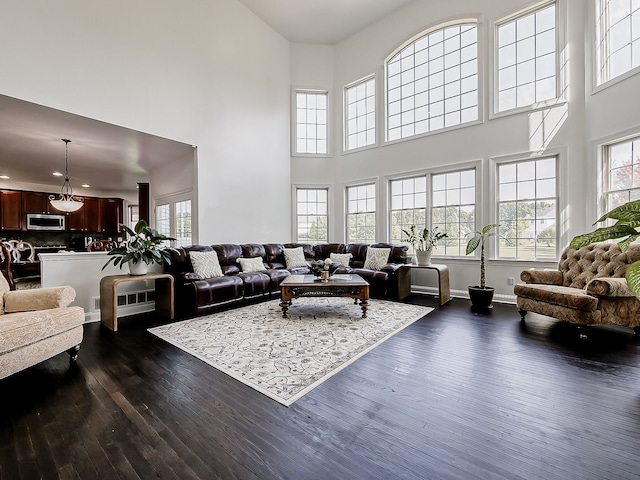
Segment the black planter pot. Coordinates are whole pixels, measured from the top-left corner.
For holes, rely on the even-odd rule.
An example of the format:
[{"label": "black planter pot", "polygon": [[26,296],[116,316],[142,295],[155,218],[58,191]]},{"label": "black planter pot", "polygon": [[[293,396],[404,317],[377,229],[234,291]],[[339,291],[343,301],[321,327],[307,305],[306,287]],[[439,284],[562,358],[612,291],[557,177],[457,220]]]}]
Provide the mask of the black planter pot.
[{"label": "black planter pot", "polygon": [[484,313],[489,312],[492,308],[492,301],[495,289],[492,287],[487,287],[483,288],[479,286],[469,286],[468,289],[470,299],[472,304],[471,307],[472,311],[480,313]]}]

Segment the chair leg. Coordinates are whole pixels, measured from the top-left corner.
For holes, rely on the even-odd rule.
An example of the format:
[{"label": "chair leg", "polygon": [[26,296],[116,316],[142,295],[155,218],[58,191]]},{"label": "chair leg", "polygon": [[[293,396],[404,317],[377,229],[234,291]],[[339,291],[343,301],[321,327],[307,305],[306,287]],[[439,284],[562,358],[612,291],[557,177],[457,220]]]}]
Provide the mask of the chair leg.
[{"label": "chair leg", "polygon": [[520,309],[518,311],[519,315],[520,313],[521,318],[521,322],[524,322],[525,320],[525,316],[527,315],[528,311]]},{"label": "chair leg", "polygon": [[68,355],[69,354],[71,363],[76,361],[81,347],[80,344],[77,345],[67,350]]}]

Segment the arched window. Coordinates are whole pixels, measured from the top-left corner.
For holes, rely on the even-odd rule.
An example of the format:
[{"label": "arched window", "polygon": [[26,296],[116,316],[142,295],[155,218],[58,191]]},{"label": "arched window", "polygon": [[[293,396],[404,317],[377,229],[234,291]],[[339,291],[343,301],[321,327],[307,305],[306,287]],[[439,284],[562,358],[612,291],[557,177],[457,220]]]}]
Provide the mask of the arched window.
[{"label": "arched window", "polygon": [[386,96],[386,140],[391,141],[450,127],[477,120],[479,116],[478,107],[478,65],[477,26],[476,22],[466,22],[431,30],[397,51],[385,62]]}]

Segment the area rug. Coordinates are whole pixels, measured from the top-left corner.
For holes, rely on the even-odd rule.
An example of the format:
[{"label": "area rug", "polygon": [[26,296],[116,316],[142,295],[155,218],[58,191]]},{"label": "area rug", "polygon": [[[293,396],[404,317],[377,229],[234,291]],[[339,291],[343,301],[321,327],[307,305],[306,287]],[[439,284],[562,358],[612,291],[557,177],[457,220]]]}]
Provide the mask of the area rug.
[{"label": "area rug", "polygon": [[301,298],[294,300],[288,312],[290,318],[284,319],[278,301],[269,301],[149,329],[150,332],[284,405],[289,406],[317,386],[407,326],[431,312],[433,308],[379,300],[370,300],[367,319],[361,318],[361,309],[350,298]]}]

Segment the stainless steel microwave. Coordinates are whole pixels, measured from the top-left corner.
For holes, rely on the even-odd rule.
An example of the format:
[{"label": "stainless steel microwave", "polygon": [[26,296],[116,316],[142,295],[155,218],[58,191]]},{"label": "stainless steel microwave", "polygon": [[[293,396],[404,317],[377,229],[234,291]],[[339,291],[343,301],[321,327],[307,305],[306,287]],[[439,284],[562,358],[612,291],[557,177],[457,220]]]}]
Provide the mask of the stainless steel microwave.
[{"label": "stainless steel microwave", "polygon": [[66,220],[65,215],[51,214],[27,214],[27,230],[39,230],[60,231],[65,230]]}]

